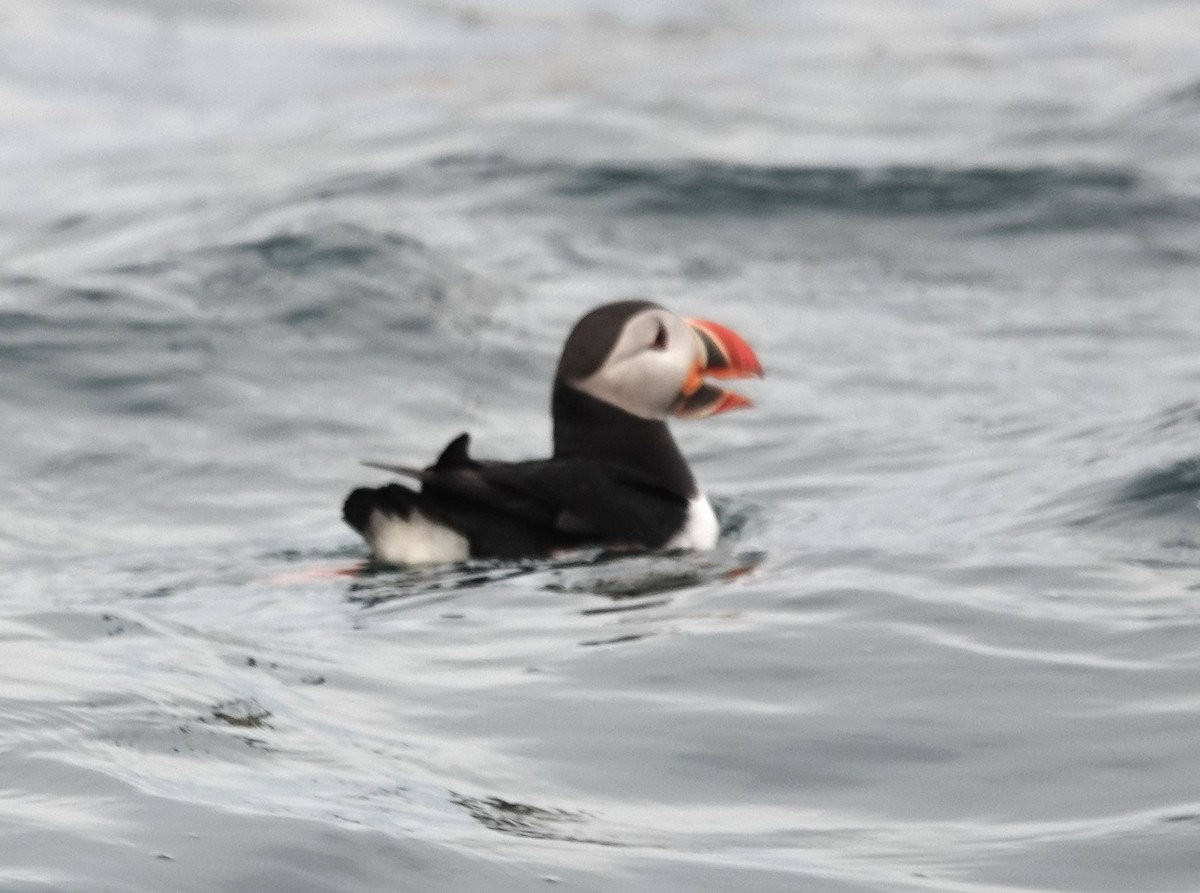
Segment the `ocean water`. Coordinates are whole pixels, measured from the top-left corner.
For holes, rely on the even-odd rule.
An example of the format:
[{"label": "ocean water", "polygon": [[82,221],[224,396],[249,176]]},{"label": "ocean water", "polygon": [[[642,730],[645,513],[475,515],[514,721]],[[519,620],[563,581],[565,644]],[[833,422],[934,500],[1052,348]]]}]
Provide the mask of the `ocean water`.
[{"label": "ocean water", "polygon": [[[1194,891],[1200,888],[1200,36],[1200,5],[1126,0],[780,2],[351,0],[41,0],[0,5],[0,891],[965,891]],[[337,574],[366,555],[338,514],[348,489],[384,479],[359,458],[422,464],[463,430],[479,455],[517,459],[547,452],[549,380],[565,331],[590,306],[636,295],[731,325],[756,347],[768,377],[746,385],[754,410],[676,426],[678,439],[723,519],[717,551]]]}]

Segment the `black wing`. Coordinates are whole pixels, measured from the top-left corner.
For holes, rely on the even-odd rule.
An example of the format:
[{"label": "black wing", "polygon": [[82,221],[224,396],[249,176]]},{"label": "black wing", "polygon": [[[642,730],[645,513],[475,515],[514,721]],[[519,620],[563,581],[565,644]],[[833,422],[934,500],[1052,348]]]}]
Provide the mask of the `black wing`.
[{"label": "black wing", "polygon": [[632,468],[610,461],[575,458],[514,462],[480,462],[468,457],[469,436],[465,434],[450,443],[437,461],[422,473],[421,510],[461,531],[472,544],[472,555],[532,554],[566,546],[591,545],[630,545],[651,548],[663,547],[686,522],[688,497],[664,487]]}]

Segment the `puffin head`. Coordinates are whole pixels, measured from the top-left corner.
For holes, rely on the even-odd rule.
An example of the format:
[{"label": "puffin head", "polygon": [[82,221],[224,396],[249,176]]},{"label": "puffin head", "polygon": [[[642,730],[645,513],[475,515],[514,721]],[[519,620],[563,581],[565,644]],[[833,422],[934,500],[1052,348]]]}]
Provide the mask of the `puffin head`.
[{"label": "puffin head", "polygon": [[575,325],[564,346],[556,374],[559,382],[641,418],[660,420],[672,414],[685,418],[701,418],[753,404],[748,398],[705,382],[706,377],[725,379],[763,375],[762,367],[750,346],[732,330],[711,321],[681,317],[649,301],[624,301],[604,305],[589,312]]}]

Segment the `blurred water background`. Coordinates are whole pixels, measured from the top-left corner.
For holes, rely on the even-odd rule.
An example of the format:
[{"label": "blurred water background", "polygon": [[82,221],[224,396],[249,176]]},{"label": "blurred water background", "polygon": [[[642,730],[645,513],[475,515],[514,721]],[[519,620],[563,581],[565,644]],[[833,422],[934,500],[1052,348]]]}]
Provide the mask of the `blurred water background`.
[{"label": "blurred water background", "polygon": [[[1200,4],[1125,0],[862,0],[854,3],[511,0],[6,0],[0,11],[0,889],[14,891],[614,891],[1197,891],[1200,878]],[[730,324],[755,345],[768,371],[755,410],[676,427],[697,474],[720,508],[727,537],[717,553],[320,576],[366,554],[337,512],[351,486],[381,479],[359,457],[423,464],[452,436],[470,429],[478,454],[522,459],[548,450],[548,383],[569,324],[591,305],[635,294]]]}]

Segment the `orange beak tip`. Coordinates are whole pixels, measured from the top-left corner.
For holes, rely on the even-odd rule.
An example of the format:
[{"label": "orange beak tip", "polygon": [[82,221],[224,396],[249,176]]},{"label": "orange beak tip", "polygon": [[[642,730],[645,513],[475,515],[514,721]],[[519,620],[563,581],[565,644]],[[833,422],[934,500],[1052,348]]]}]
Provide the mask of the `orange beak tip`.
[{"label": "orange beak tip", "polygon": [[685,320],[697,337],[698,355],[681,390],[681,400],[674,413],[684,418],[702,418],[733,410],[752,407],[755,403],[747,397],[705,383],[705,377],[721,380],[764,376],[764,370],[754,351],[740,335],[725,326],[708,320],[692,318]]},{"label": "orange beak tip", "polygon": [[705,372],[708,376],[721,379],[763,376],[762,366],[754,351],[742,337],[727,327],[709,320],[691,318],[686,321],[697,333],[708,356]]},{"label": "orange beak tip", "polygon": [[726,397],[719,408],[715,411],[720,412],[738,409],[751,408],[755,405],[753,400],[735,392],[726,392]]}]

